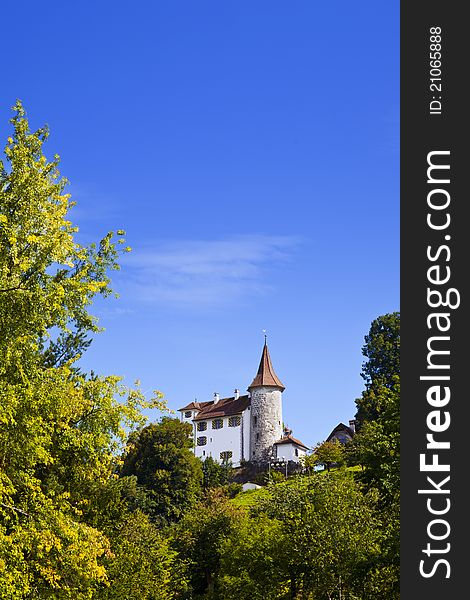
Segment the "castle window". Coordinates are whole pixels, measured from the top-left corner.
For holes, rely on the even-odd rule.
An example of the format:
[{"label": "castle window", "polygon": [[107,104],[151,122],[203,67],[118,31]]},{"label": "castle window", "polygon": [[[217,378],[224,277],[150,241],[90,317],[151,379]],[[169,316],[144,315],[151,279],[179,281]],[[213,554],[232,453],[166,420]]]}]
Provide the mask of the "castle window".
[{"label": "castle window", "polygon": [[223,428],[223,420],[221,419],[214,419],[212,422],[212,429],[219,429]]},{"label": "castle window", "polygon": [[295,456],[299,456],[299,453],[298,448],[295,448]]},{"label": "castle window", "polygon": [[205,431],[207,428],[207,422],[203,421],[197,423],[197,431]]},{"label": "castle window", "polygon": [[207,437],[205,436],[201,436],[197,438],[197,446],[203,446],[207,444]]},{"label": "castle window", "polygon": [[235,427],[240,426],[241,422],[241,417],[239,416],[232,416],[234,417],[229,417],[228,422],[228,426],[231,427]]},{"label": "castle window", "polygon": [[233,455],[233,452],[231,451],[223,451],[225,452],[220,452],[220,460],[225,461],[227,461],[231,459]]},{"label": "castle window", "polygon": [[260,434],[258,432],[256,435],[256,439],[259,440],[259,438]]},{"label": "castle window", "polygon": [[257,416],[254,416],[254,425],[256,428],[257,424],[257,420],[258,420]]},{"label": "castle window", "polygon": [[192,412],[190,411],[185,411],[184,416],[186,418],[190,418],[192,416]]}]

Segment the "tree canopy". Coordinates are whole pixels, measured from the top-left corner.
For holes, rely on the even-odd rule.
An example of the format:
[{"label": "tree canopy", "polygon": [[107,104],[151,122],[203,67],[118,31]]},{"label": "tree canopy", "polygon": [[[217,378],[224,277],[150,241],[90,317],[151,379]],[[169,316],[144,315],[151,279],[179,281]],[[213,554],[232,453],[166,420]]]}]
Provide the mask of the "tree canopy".
[{"label": "tree canopy", "polygon": [[0,163],[0,402],[2,409],[0,420],[0,596],[12,600],[32,597],[81,599],[91,597],[94,585],[108,581],[103,561],[110,551],[110,542],[101,530],[88,523],[85,516],[95,500],[96,488],[112,482],[119,447],[123,447],[129,428],[143,424],[141,406],[161,406],[160,397],[146,403],[139,391],[123,388],[118,377],[91,377],[80,373],[72,366],[89,344],[87,336],[99,330],[96,320],[90,312],[91,301],[99,294],[106,296],[111,293],[109,272],[118,267],[119,248],[124,248],[122,232],[106,234],[99,243],[84,247],[75,240],[76,229],[66,216],[73,203],[64,191],[67,181],[58,173],[59,156],[48,162],[42,151],[49,133],[46,128],[31,132],[23,106],[19,102],[14,106],[13,131],[4,149],[5,160]]},{"label": "tree canopy", "polygon": [[381,401],[382,389],[393,389],[399,380],[400,368],[400,316],[398,312],[394,312],[379,317],[372,322],[369,332],[365,337],[365,343],[362,349],[363,355],[368,359],[363,364],[361,375],[365,382],[366,387],[361,397],[356,400],[357,409],[356,418],[360,425],[365,421],[375,420],[382,410]]},{"label": "tree canopy", "polygon": [[195,502],[201,490],[203,476],[201,462],[192,453],[192,426],[170,417],[164,417],[160,422],[151,424],[130,436],[121,472],[123,476],[135,475],[138,483],[147,491],[148,509],[154,518],[161,518],[170,521],[180,518],[187,508]]},{"label": "tree canopy", "polygon": [[317,465],[324,465],[328,472],[333,464],[339,465],[344,462],[344,455],[342,446],[338,440],[334,439],[335,440],[321,442],[316,445],[310,458]]}]

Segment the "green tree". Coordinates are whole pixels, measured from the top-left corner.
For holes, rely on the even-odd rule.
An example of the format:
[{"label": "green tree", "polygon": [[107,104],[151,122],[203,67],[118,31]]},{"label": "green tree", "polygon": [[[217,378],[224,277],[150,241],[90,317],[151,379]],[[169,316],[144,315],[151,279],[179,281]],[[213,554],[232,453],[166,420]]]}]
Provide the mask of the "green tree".
[{"label": "green tree", "polygon": [[177,525],[172,529],[172,546],[178,553],[181,564],[181,572],[186,574],[190,586],[188,594],[183,598],[218,598],[216,587],[222,555],[221,542],[229,535],[244,514],[242,510],[236,507],[230,502],[221,488],[209,489],[205,496],[188,511]]},{"label": "green tree", "polygon": [[366,388],[360,398],[356,400],[357,409],[356,418],[360,427],[364,421],[375,420],[379,415],[381,410],[380,399],[383,388],[393,389],[399,376],[400,370],[400,316],[398,312],[394,312],[379,317],[372,322],[369,332],[365,337],[365,342],[362,351],[367,360],[363,365],[361,376],[365,379]]},{"label": "green tree", "polygon": [[365,495],[350,473],[337,470],[328,475],[299,478],[271,487],[269,496],[263,498],[254,509],[248,524],[242,522],[222,543],[222,560],[219,578],[223,593],[220,597],[229,600],[237,598],[269,598],[273,600],[360,598],[370,569],[380,554],[380,535],[374,495]]},{"label": "green tree", "polygon": [[367,386],[378,380],[388,387],[393,387],[394,382],[394,378],[400,371],[400,315],[397,311],[380,316],[372,322],[369,332],[365,337],[365,343],[362,350],[367,360],[363,365],[362,376],[365,381]]},{"label": "green tree", "polygon": [[399,597],[399,516],[400,494],[400,389],[399,356],[400,341],[399,328],[399,313],[393,313],[378,318],[373,322],[363,350],[369,361],[364,365],[363,374],[367,386],[360,399],[357,400],[359,427],[351,445],[351,456],[355,462],[361,464],[363,469],[358,476],[368,489],[377,490],[379,494],[379,515],[381,522],[381,556],[369,573],[366,586],[368,597],[372,598],[378,596],[377,589],[382,595],[392,598]]},{"label": "green tree", "polygon": [[227,485],[230,481],[232,474],[232,464],[228,461],[224,461],[223,463],[219,463],[209,456],[202,462],[203,480],[203,488],[206,489]]},{"label": "green tree", "polygon": [[153,523],[140,510],[127,515],[125,519],[119,523],[119,527],[112,539],[112,552],[108,556],[105,562],[108,579],[108,584],[97,589],[92,598],[98,600],[132,600],[136,598],[143,600],[172,600],[178,598],[186,591],[187,587],[183,572],[178,567],[177,553],[170,547],[169,542]]},{"label": "green tree", "polygon": [[366,342],[364,353],[369,359],[363,369],[366,386],[361,398],[357,400],[358,411],[357,415],[361,417],[361,425],[352,445],[353,459],[364,467],[362,478],[369,487],[373,486],[379,490],[384,499],[384,504],[393,501],[398,502],[399,492],[400,430],[400,397],[399,352],[400,341],[399,332],[399,313],[394,313],[377,318],[372,324]]},{"label": "green tree", "polygon": [[383,388],[375,400],[380,407],[379,416],[375,421],[366,421],[361,429],[354,439],[353,444],[354,460],[364,467],[364,471],[361,477],[368,485],[378,488],[388,501],[393,497],[399,497],[400,440],[400,386],[398,380],[393,389]]},{"label": "green tree", "polygon": [[289,591],[289,578],[286,568],[291,559],[288,554],[290,547],[286,542],[281,521],[261,514],[255,517],[241,515],[227,537],[221,540],[219,551],[221,558],[220,571],[218,575],[217,584],[218,597],[225,600],[269,600],[285,599]]},{"label": "green tree", "polygon": [[125,248],[121,232],[107,234],[97,245],[83,246],[75,240],[76,229],[66,216],[73,203],[64,191],[66,180],[60,177],[57,156],[49,162],[41,151],[49,133],[45,128],[31,133],[23,106],[19,102],[14,106],[13,132],[5,147],[5,161],[0,162],[0,403],[2,410],[0,421],[0,597],[12,599],[44,598],[81,600],[91,598],[96,585],[108,579],[103,563],[110,550],[109,540],[100,529],[87,522],[87,513],[93,502],[97,483],[103,487],[112,480],[118,455],[126,438],[126,428],[142,425],[141,406],[159,406],[159,398],[146,403],[139,391],[124,389],[116,377],[91,378],[79,373],[73,364],[90,343],[88,336],[100,330],[90,310],[93,299],[99,294],[106,296],[111,293],[109,272],[117,268],[118,248]]},{"label": "green tree", "polygon": [[148,511],[153,517],[171,521],[179,519],[184,513],[197,499],[200,493],[203,480],[201,462],[192,452],[192,430],[191,425],[169,417],[165,417],[158,423],[150,424],[141,430],[130,435],[121,471],[122,476],[136,475],[138,484],[146,490],[148,501]]},{"label": "green tree", "polygon": [[329,472],[333,464],[340,465],[344,463],[344,454],[342,446],[338,440],[334,439],[335,440],[321,442],[316,445],[313,451],[312,457],[315,464],[319,465],[323,464]]}]

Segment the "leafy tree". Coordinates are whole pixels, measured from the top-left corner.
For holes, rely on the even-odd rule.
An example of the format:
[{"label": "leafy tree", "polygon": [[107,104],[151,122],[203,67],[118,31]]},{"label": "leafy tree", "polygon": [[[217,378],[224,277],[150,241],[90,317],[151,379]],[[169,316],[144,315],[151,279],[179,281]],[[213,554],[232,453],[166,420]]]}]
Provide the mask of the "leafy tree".
[{"label": "leafy tree", "polygon": [[365,483],[368,489],[376,489],[379,493],[379,516],[381,520],[381,556],[370,572],[366,586],[368,597],[376,597],[378,588],[383,595],[392,598],[398,597],[399,581],[399,550],[400,458],[400,397],[399,352],[400,343],[399,330],[399,313],[394,313],[377,318],[372,324],[363,352],[370,360],[364,365],[363,374],[367,384],[361,398],[356,401],[358,408],[357,418],[361,424],[351,446],[351,455],[356,463],[362,464],[363,469],[359,475],[360,480]]},{"label": "leafy tree", "polygon": [[264,600],[268,598],[273,600],[286,598],[289,591],[289,577],[285,569],[291,559],[287,554],[290,548],[285,542],[285,537],[280,521],[261,514],[254,518],[243,515],[238,519],[228,537],[222,540],[220,547],[221,563],[217,583],[218,597],[225,600]]},{"label": "leafy tree", "polygon": [[230,462],[226,461],[219,463],[209,456],[202,462],[203,482],[203,488],[206,489],[227,485],[230,481],[232,473],[232,467]]},{"label": "leafy tree", "polygon": [[108,271],[117,268],[118,246],[125,241],[119,235],[116,246],[114,233],[108,233],[98,245],[82,246],[73,238],[77,230],[67,218],[67,213],[73,205],[68,194],[63,193],[68,180],[60,177],[58,168],[59,156],[49,163],[42,152],[42,147],[48,136],[48,130],[43,128],[31,133],[22,104],[17,102],[12,122],[14,130],[5,147],[6,163],[0,161],[0,293],[2,297],[0,313],[0,349],[25,360],[26,356],[37,355],[41,343],[50,339],[53,328],[66,338],[74,330],[80,333],[98,331],[96,321],[87,310],[97,293],[106,296],[111,293]]},{"label": "leafy tree", "polygon": [[130,436],[121,472],[122,476],[136,475],[138,484],[146,490],[148,501],[148,511],[153,517],[171,521],[179,519],[190,506],[196,501],[201,490],[202,480],[202,471],[201,462],[192,453],[192,430],[191,425],[169,417],[164,417],[159,423],[151,424]]},{"label": "leafy tree", "polygon": [[370,568],[375,562],[380,553],[379,538],[379,523],[375,510],[375,499],[373,495],[365,495],[351,475],[341,470],[328,475],[299,478],[272,487],[268,496],[259,501],[248,524],[241,522],[222,544],[222,561],[219,579],[223,593],[220,597],[229,600],[237,598],[303,599],[312,598],[359,598]]},{"label": "leafy tree", "polygon": [[365,343],[362,350],[364,355],[368,360],[363,365],[362,376],[365,381],[367,386],[378,380],[388,387],[393,387],[394,382],[394,378],[400,371],[400,313],[394,312],[380,316],[372,322],[369,332],[365,337]]},{"label": "leafy tree", "polygon": [[255,483],[265,484],[268,483],[279,483],[285,481],[286,477],[285,476],[285,471],[279,470],[275,468],[271,468],[268,472],[263,472],[255,476]]},{"label": "leafy tree", "polygon": [[329,472],[332,464],[341,465],[344,461],[343,447],[337,439],[330,441],[325,441],[317,444],[314,449],[312,456],[314,463],[318,465],[325,465]]},{"label": "leafy tree", "polygon": [[399,492],[400,428],[400,396],[399,359],[399,313],[393,313],[376,319],[372,324],[369,334],[366,338],[365,354],[369,357],[369,361],[364,367],[366,387],[361,399],[357,400],[358,415],[361,415],[362,423],[352,445],[354,459],[365,468],[361,478],[370,486],[376,487],[383,497],[384,503],[398,502]]},{"label": "leafy tree", "polygon": [[393,388],[382,388],[377,398],[380,409],[378,418],[373,421],[366,421],[354,439],[352,446],[355,460],[364,467],[358,477],[371,489],[377,489],[379,493],[379,517],[381,521],[381,543],[382,551],[380,559],[370,572],[366,588],[368,592],[367,598],[377,598],[377,590],[380,589],[382,594],[388,598],[398,598],[399,590],[399,561],[400,551],[399,542],[400,528],[399,523],[400,503],[400,390],[398,376]]},{"label": "leafy tree", "polygon": [[400,372],[400,316],[398,312],[394,312],[379,317],[372,322],[369,332],[365,337],[365,343],[362,350],[364,356],[368,359],[363,365],[361,376],[365,380],[366,388],[361,397],[356,400],[357,410],[356,417],[360,429],[364,421],[374,420],[379,416],[381,408],[379,399],[384,388],[393,390]]},{"label": "leafy tree", "polygon": [[177,553],[171,549],[169,542],[144,513],[138,511],[127,515],[126,519],[119,524],[119,529],[112,540],[112,553],[107,557],[105,564],[108,576],[108,584],[99,588],[92,597],[97,600],[128,600],[135,598],[142,600],[172,600],[181,597],[187,588],[183,572],[178,568]]},{"label": "leafy tree", "polygon": [[209,490],[203,498],[188,511],[172,531],[172,546],[178,553],[181,563],[181,572],[186,572],[186,576],[190,584],[190,592],[183,598],[217,598],[216,583],[222,557],[221,543],[236,526],[237,522],[243,517],[243,511],[231,504],[223,490],[219,488]]},{"label": "leafy tree", "polygon": [[23,106],[19,102],[14,106],[13,132],[5,147],[6,160],[0,163],[0,403],[2,407],[0,422],[0,597],[12,599],[45,598],[82,600],[90,598],[97,584],[108,579],[103,563],[110,550],[109,540],[100,529],[87,522],[87,512],[93,503],[97,482],[103,489],[113,478],[118,453],[126,437],[125,428],[142,425],[141,406],[159,406],[159,397],[147,404],[139,392],[125,389],[117,377],[91,378],[79,373],[73,364],[88,345],[89,335],[100,330],[89,310],[93,300],[99,294],[106,296],[111,293],[109,272],[117,268],[118,248],[124,241],[121,235],[108,234],[96,245],[82,246],[73,238],[77,230],[66,217],[72,203],[64,190],[67,181],[60,177],[57,156],[49,162],[41,151],[49,132],[44,128],[31,133]]},{"label": "leafy tree", "polygon": [[393,389],[383,388],[377,399],[377,403],[380,408],[380,416],[374,421],[365,422],[359,433],[354,437],[353,448],[355,460],[365,468],[362,478],[369,486],[377,487],[390,501],[390,497],[398,497],[399,493],[400,441],[400,386],[398,380]]}]

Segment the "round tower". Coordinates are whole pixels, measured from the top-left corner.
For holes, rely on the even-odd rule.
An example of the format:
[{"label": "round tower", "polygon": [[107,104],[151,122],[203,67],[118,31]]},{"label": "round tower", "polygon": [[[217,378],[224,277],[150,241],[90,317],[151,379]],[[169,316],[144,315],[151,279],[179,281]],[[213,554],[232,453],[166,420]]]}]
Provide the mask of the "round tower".
[{"label": "round tower", "polygon": [[275,373],[272,364],[266,340],[264,346],[258,372],[248,389],[251,395],[250,450],[250,460],[255,463],[267,463],[275,442],[279,441],[283,437],[282,414],[282,393],[285,388]]}]

